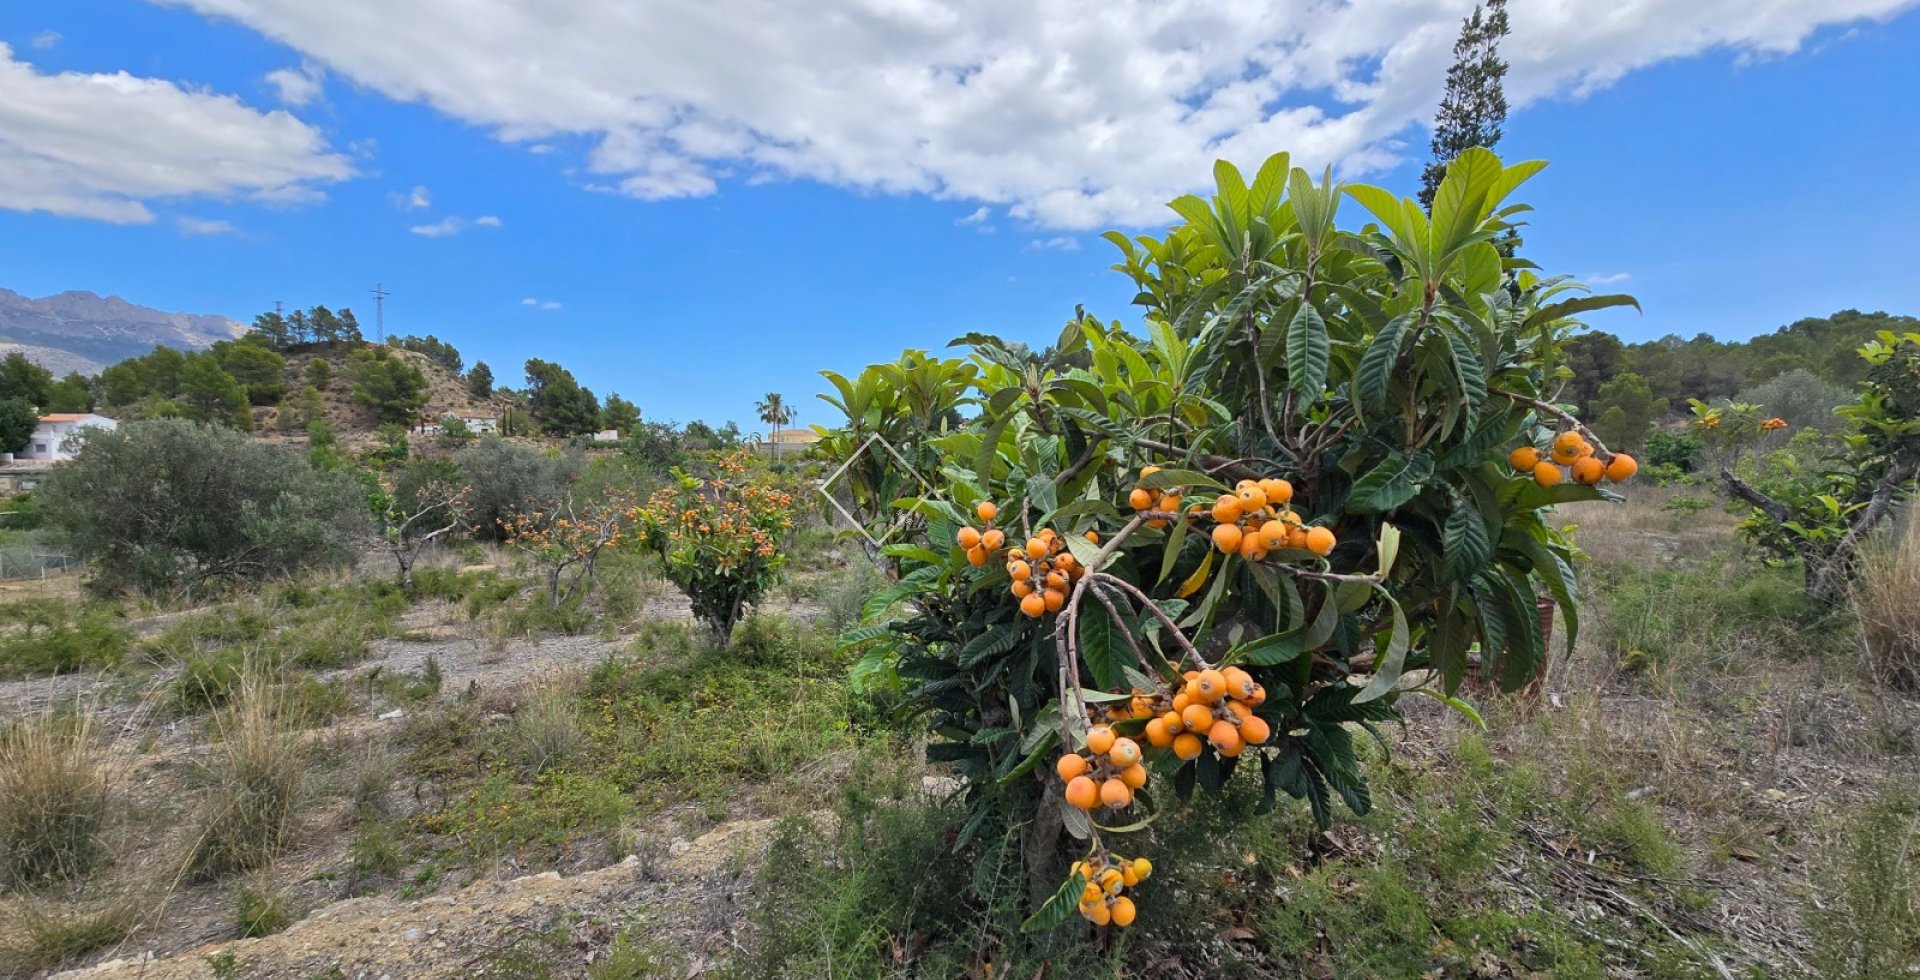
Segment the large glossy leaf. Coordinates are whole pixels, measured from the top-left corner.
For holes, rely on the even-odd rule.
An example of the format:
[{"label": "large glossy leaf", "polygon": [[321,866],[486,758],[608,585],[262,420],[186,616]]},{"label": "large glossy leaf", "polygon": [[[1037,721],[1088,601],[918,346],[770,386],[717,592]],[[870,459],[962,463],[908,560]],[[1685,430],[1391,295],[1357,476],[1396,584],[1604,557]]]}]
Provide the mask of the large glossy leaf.
[{"label": "large glossy leaf", "polygon": [[1604,294],[1578,297],[1543,306],[1526,318],[1524,326],[1530,328],[1542,323],[1577,315],[1584,312],[1622,306],[1631,306],[1638,311],[1641,307],[1633,296],[1622,294]]},{"label": "large glossy leaf", "polygon": [[1384,651],[1376,645],[1376,656],[1373,677],[1364,689],[1352,699],[1354,703],[1362,703],[1382,697],[1395,687],[1403,671],[1406,657],[1410,644],[1409,628],[1400,605],[1384,589],[1380,591],[1390,610],[1390,627]]},{"label": "large glossy leaf", "polygon": [[1456,495],[1443,527],[1443,566],[1446,578],[1455,581],[1466,581],[1489,560],[1492,554],[1491,540],[1478,509],[1472,502]]},{"label": "large glossy leaf", "polygon": [[1286,337],[1286,351],[1290,385],[1294,390],[1310,396],[1307,405],[1324,390],[1330,355],[1330,343],[1326,322],[1310,300],[1303,299],[1289,325]]},{"label": "large glossy leaf", "polygon": [[1380,414],[1385,412],[1394,369],[1399,359],[1406,337],[1415,321],[1411,314],[1403,314],[1388,322],[1369,344],[1356,370],[1353,383],[1356,397],[1369,414]]},{"label": "large glossy leaf", "polygon": [[1423,453],[1410,456],[1390,456],[1356,479],[1349,492],[1347,510],[1354,513],[1379,513],[1388,511],[1409,501],[1419,492],[1422,483],[1432,475],[1432,463]]},{"label": "large glossy leaf", "polygon": [[1097,686],[1104,689],[1124,688],[1126,682],[1123,667],[1131,660],[1123,625],[1115,621],[1107,609],[1100,603],[1082,601],[1078,618],[1079,628],[1079,648],[1082,659]]},{"label": "large glossy leaf", "polygon": [[1087,882],[1083,874],[1074,872],[1044,904],[1021,924],[1022,933],[1042,932],[1053,929],[1065,922],[1074,914]]}]

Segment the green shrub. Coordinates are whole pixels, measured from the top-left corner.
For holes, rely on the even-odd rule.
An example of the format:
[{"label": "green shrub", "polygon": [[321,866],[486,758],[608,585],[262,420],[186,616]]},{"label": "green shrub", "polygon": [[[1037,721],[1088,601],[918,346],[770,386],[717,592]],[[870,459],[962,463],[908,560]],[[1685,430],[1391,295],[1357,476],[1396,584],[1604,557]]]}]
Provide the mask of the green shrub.
[{"label": "green shrub", "polygon": [[355,878],[376,880],[390,877],[398,873],[406,864],[406,858],[392,829],[383,821],[370,821],[363,823],[347,849]]},{"label": "green shrub", "polygon": [[278,895],[248,887],[240,891],[236,898],[236,918],[238,935],[243,938],[255,938],[279,932],[286,928],[293,920]]},{"label": "green shrub", "polygon": [[0,622],[11,627],[0,638],[0,677],[35,676],[111,668],[122,661],[132,646],[132,637],[119,623],[118,612],[109,608],[56,602],[15,603],[0,609]]},{"label": "green shrub", "polygon": [[174,706],[179,714],[186,715],[226,706],[238,691],[249,667],[246,655],[238,649],[226,649],[219,652],[191,655],[181,663],[180,672],[172,682]]}]

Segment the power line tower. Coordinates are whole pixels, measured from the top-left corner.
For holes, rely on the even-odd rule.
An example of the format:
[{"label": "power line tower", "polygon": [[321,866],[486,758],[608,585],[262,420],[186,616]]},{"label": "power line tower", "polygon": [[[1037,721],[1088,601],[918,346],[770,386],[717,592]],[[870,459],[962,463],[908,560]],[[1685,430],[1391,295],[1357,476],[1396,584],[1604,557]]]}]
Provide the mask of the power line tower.
[{"label": "power line tower", "polygon": [[379,342],[383,344],[387,341],[384,327],[384,299],[391,294],[384,290],[383,284],[377,283],[375,289],[372,294],[376,300],[376,325]]}]

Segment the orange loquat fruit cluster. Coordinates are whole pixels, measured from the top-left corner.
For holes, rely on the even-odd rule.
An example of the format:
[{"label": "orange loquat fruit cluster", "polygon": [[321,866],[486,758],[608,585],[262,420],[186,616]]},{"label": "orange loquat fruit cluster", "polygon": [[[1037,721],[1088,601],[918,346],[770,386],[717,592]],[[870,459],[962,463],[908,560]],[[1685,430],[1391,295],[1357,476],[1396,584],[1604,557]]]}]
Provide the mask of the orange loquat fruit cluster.
[{"label": "orange loquat fruit cluster", "polygon": [[1086,881],[1077,909],[1083,917],[1097,926],[1113,925],[1123,927],[1131,925],[1135,919],[1137,910],[1132,899],[1122,893],[1150,877],[1153,869],[1150,861],[1142,856],[1131,860],[1102,853],[1073,864],[1070,872],[1080,875]]},{"label": "orange loquat fruit cluster", "polygon": [[1216,498],[1207,514],[1216,522],[1210,536],[1214,545],[1222,553],[1239,556],[1249,561],[1262,561],[1273,551],[1287,549],[1309,551],[1320,556],[1330,554],[1337,542],[1334,532],[1325,527],[1305,525],[1297,513],[1286,506],[1293,496],[1293,488],[1287,480],[1276,478],[1241,480],[1233,492]]},{"label": "orange loquat fruit cluster", "polygon": [[1062,755],[1056,764],[1056,773],[1065,784],[1064,796],[1069,804],[1083,811],[1090,811],[1102,807],[1118,810],[1132,805],[1134,792],[1147,784],[1148,774],[1142,762],[1142,749],[1133,739],[1116,735],[1108,725],[1096,725],[1089,730],[1084,751]]},{"label": "orange loquat fruit cluster", "polygon": [[1555,435],[1546,455],[1531,445],[1520,446],[1510,452],[1508,461],[1517,473],[1531,476],[1539,486],[1548,487],[1556,485],[1569,478],[1584,485],[1595,485],[1604,480],[1619,482],[1629,479],[1637,473],[1637,460],[1624,453],[1615,453],[1605,460],[1596,455],[1593,447],[1579,432],[1570,430]]}]

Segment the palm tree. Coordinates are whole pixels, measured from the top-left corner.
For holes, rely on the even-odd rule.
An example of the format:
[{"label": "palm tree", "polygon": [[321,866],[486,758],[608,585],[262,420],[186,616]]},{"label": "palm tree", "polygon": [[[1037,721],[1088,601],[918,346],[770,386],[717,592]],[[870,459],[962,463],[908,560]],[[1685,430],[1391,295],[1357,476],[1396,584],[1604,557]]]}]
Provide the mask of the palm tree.
[{"label": "palm tree", "polygon": [[779,459],[781,444],[777,441],[781,426],[792,421],[794,414],[793,409],[785,404],[783,396],[778,393],[770,392],[764,396],[762,400],[756,404],[759,419],[771,427],[770,439],[773,443],[775,460]]}]

